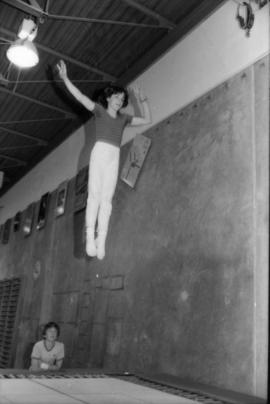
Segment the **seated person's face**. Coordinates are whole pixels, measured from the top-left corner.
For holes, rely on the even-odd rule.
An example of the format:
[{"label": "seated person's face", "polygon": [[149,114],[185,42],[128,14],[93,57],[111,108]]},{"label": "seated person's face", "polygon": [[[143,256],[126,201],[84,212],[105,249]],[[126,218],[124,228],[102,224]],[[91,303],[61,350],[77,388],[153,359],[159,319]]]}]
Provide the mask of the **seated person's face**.
[{"label": "seated person's face", "polygon": [[53,342],[54,341],[57,339],[57,332],[56,328],[52,327],[46,330],[46,339]]}]

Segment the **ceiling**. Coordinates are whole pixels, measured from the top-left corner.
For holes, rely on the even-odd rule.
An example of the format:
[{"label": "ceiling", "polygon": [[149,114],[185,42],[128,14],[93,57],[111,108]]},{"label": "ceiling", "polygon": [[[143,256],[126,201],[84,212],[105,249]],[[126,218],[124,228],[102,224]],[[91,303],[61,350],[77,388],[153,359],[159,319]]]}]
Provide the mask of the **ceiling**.
[{"label": "ceiling", "polygon": [[[4,180],[0,197],[49,153],[54,149],[89,118],[85,111],[65,90],[63,85],[55,73],[55,65],[61,59],[66,61],[70,78],[85,94],[92,95],[94,91],[109,82],[116,82],[125,86],[140,74],[172,46],[222,4],[225,0],[59,0],[55,1],[45,0],[0,0],[0,167],[0,171],[4,172]],[[38,65],[31,69],[19,70],[6,59],[6,51],[12,41],[16,39],[19,27],[23,19],[30,16],[37,20],[38,34],[34,41],[38,49],[40,61]]]}]

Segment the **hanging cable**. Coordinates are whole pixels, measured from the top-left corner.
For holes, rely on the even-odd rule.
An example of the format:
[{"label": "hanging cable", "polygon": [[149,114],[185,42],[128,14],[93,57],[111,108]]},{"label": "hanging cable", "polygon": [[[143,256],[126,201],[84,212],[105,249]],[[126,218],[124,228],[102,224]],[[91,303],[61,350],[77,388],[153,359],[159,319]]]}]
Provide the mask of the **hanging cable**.
[{"label": "hanging cable", "polygon": [[21,69],[18,69],[17,74],[17,76],[15,84],[12,90],[13,93],[15,93],[19,82],[19,80],[21,73]]}]

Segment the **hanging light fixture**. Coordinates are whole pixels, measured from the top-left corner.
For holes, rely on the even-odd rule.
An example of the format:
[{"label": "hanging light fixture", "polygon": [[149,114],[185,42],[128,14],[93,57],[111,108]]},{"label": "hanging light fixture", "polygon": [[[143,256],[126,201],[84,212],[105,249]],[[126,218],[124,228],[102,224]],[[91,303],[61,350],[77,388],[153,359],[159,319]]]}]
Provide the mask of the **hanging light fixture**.
[{"label": "hanging light fixture", "polygon": [[12,63],[21,68],[29,68],[35,66],[39,61],[38,53],[36,48],[34,44],[30,41],[28,39],[24,40],[18,39],[8,48],[7,53],[7,57]]},{"label": "hanging light fixture", "polygon": [[7,57],[12,63],[21,68],[29,68],[35,66],[39,62],[39,58],[36,46],[34,45],[33,41],[37,34],[37,25],[33,20],[29,19],[24,19],[20,27],[18,34],[18,39],[13,42],[10,46],[7,51]]}]

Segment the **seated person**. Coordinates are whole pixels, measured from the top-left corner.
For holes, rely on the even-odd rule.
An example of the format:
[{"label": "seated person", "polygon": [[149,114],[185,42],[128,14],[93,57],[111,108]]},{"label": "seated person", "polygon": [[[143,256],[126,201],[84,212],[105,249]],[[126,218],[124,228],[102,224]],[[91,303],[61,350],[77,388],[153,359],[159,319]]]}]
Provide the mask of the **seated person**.
[{"label": "seated person", "polygon": [[35,344],[32,351],[31,358],[31,364],[30,371],[57,370],[61,368],[63,361],[65,353],[64,352],[64,344],[57,341],[60,333],[60,329],[59,325],[54,322],[48,322],[44,327],[42,335],[43,339]]}]

